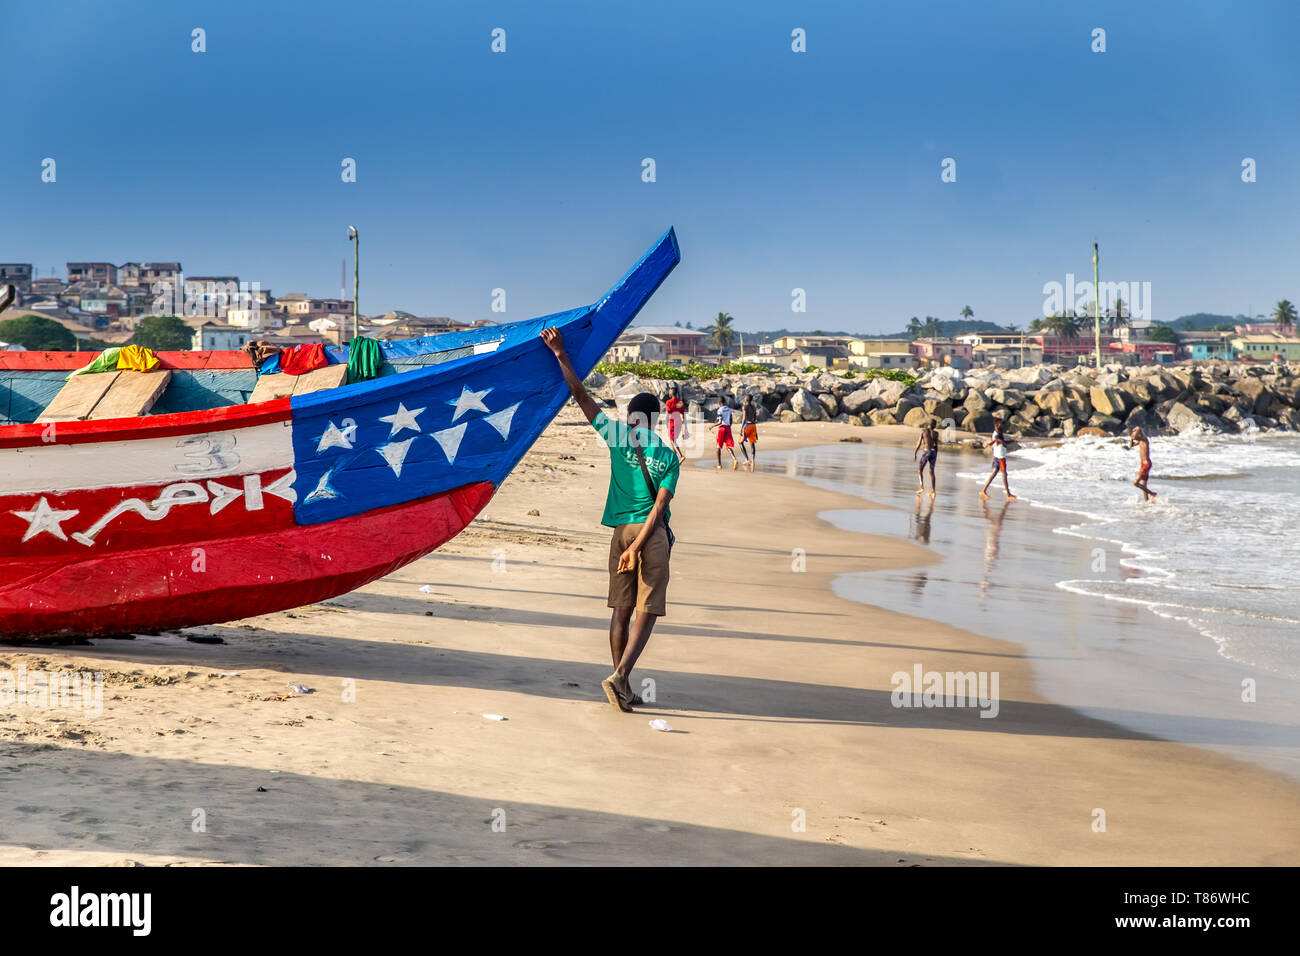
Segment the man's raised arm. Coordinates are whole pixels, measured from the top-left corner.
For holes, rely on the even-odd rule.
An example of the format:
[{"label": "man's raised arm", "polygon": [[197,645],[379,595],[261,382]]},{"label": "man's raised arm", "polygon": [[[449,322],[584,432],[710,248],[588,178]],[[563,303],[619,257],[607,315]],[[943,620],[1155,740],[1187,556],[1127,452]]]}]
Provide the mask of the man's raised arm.
[{"label": "man's raised arm", "polygon": [[567,354],[560,331],[553,327],[542,329],[540,336],[554,354],[559,364],[565,381],[574,399],[589,421],[593,423],[599,409],[577,376]]}]

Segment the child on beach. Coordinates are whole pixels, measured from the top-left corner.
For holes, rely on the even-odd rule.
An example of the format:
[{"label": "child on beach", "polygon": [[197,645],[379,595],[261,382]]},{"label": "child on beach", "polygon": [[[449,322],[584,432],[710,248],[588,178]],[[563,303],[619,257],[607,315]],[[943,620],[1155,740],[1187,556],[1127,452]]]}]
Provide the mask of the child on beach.
[{"label": "child on beach", "polygon": [[1149,489],[1147,483],[1152,464],[1150,456],[1149,440],[1141,427],[1135,427],[1132,431],[1126,449],[1139,448],[1140,462],[1138,475],[1133,484],[1144,493],[1144,502],[1148,502],[1158,495]]},{"label": "child on beach", "polygon": [[716,420],[712,428],[717,430],[716,438],[717,470],[722,468],[721,452],[723,447],[727,448],[733,460],[733,470],[737,470],[739,466],[739,459],[735,456],[734,441],[731,428],[733,415],[732,410],[724,398],[719,406]]},{"label": "child on beach", "polygon": [[[740,447],[746,459],[747,468],[753,473],[756,463],[757,423],[757,411],[752,395],[746,395],[742,410],[742,431]],[[746,444],[750,446],[746,450]]]},{"label": "child on beach", "polygon": [[684,401],[680,397],[680,388],[674,385],[664,407],[667,417],[667,424],[669,443],[674,452],[678,455],[679,461],[683,461],[685,456],[678,444],[679,434],[682,439],[688,438],[684,419],[686,408]]},{"label": "child on beach", "polygon": [[938,422],[934,419],[928,419],[924,424],[915,449],[913,455],[914,462],[923,445],[925,450],[921,456],[918,468],[918,480],[919,486],[916,493],[919,498],[924,493],[924,471],[928,464],[930,470],[931,486],[930,497],[934,498],[937,490],[935,478],[935,467],[939,442],[939,435],[937,429]]},{"label": "child on beach", "polygon": [[1016,496],[1011,494],[1008,483],[1006,454],[1007,444],[1003,429],[1004,425],[1002,418],[994,418],[994,433],[988,444],[993,448],[993,464],[992,471],[981,492],[981,498],[988,498],[987,489],[1000,471],[1003,482],[1007,500],[1014,500]]},{"label": "child on beach", "polygon": [[609,445],[611,475],[601,524],[613,529],[609,555],[608,605],[612,610],[609,635],[614,671],[600,684],[609,703],[623,713],[645,702],[632,689],[629,675],[647,644],[657,619],[665,614],[672,537],[669,506],[677,485],[681,458],[654,434],[654,420],[659,414],[659,399],[647,392],[634,396],[627,407],[627,424],[608,419],[586,391],[571,364],[559,329],[547,328],[540,335],[555,356],[575,402]]}]

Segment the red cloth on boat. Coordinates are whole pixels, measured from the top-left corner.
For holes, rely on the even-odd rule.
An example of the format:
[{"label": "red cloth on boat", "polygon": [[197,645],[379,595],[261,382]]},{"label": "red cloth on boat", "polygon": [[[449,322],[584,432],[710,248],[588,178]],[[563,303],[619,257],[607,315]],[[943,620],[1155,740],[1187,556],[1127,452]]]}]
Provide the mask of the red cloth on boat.
[{"label": "red cloth on boat", "polygon": [[280,353],[280,371],[292,375],[299,375],[319,369],[329,364],[325,351],[325,347],[321,344],[309,344],[283,348]]}]

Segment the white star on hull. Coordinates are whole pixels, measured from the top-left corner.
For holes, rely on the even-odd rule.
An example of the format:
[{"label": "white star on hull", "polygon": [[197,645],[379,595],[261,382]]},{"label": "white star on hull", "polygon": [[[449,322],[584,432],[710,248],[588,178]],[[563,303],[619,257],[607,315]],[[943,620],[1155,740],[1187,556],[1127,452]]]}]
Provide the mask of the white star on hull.
[{"label": "white star on hull", "polygon": [[484,412],[490,411],[483,402],[483,397],[492,391],[492,387],[481,391],[473,391],[464,385],[462,392],[458,399],[448,401],[447,404],[455,406],[455,412],[452,418],[453,423],[469,410],[476,410]]},{"label": "white star on hull", "polygon": [[31,510],[26,512],[16,511],[10,512],[29,522],[29,527],[20,541],[24,542],[41,533],[48,533],[63,541],[68,541],[67,536],[61,527],[61,523],[79,514],[79,510],[59,510],[51,508],[46,498],[42,497]]},{"label": "white star on hull", "polygon": [[379,421],[391,424],[390,437],[395,436],[403,430],[408,429],[420,432],[421,430],[416,421],[417,417],[427,409],[423,408],[409,410],[400,402],[397,410],[393,415],[380,417]]}]

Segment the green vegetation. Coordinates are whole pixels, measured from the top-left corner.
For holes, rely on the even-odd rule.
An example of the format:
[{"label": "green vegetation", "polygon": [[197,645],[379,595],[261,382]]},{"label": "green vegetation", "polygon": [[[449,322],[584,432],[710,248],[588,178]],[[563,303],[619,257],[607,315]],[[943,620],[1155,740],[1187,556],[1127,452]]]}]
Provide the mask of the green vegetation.
[{"label": "green vegetation", "polygon": [[[756,373],[781,374],[782,370],[770,366],[739,362],[732,362],[721,365],[708,365],[696,362],[681,366],[675,366],[664,363],[611,362],[600,362],[594,370],[606,376],[633,374],[641,378],[681,381],[694,378],[699,381],[715,379],[723,376]],[[897,370],[851,368],[841,373],[845,379],[861,378],[868,381],[878,378],[902,382],[910,386],[917,382],[917,377],[908,372]],[[804,373],[818,373],[824,370],[814,366],[804,369]]]},{"label": "green vegetation", "polygon": [[28,314],[0,322],[0,341],[21,345],[27,349],[41,351],[71,351],[76,349],[76,339],[73,333],[59,323],[41,316]]},{"label": "green vegetation", "polygon": [[159,351],[180,351],[192,349],[194,333],[183,320],[173,315],[151,315],[143,318],[136,324],[131,343]]},{"label": "green vegetation", "polygon": [[1171,327],[1164,325],[1156,325],[1150,331],[1148,337],[1150,341],[1175,344],[1180,340],[1177,334]]},{"label": "green vegetation", "polygon": [[694,378],[700,381],[717,378],[729,374],[770,373],[774,371],[771,366],[740,362],[731,362],[719,365],[711,365],[695,362],[680,367],[661,362],[625,362],[601,362],[594,369],[607,376],[633,374],[643,378],[671,380],[685,380]]}]

